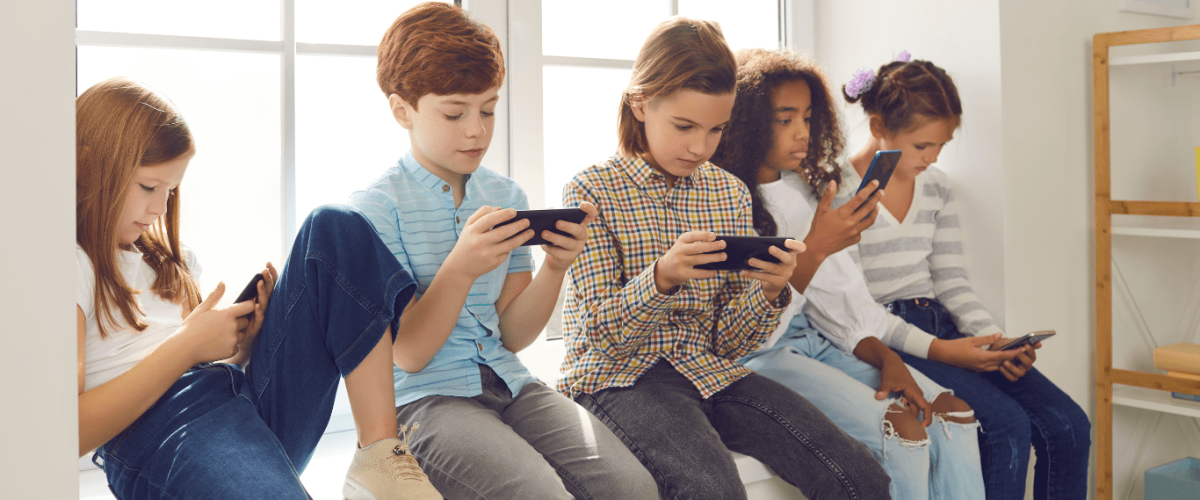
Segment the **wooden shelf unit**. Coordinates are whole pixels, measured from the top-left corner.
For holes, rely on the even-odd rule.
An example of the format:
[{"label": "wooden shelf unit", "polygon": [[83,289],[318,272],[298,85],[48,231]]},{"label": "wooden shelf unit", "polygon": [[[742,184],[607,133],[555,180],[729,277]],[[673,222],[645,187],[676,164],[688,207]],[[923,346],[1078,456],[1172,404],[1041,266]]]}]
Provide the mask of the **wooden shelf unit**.
[{"label": "wooden shelf unit", "polygon": [[[1113,419],[1114,385],[1132,386],[1160,391],[1172,391],[1200,395],[1200,381],[1186,380],[1168,376],[1113,368],[1112,325],[1113,288],[1112,271],[1112,238],[1114,231],[1112,220],[1114,214],[1163,216],[1172,217],[1200,217],[1200,203],[1111,200],[1111,147],[1109,105],[1109,47],[1116,46],[1196,40],[1200,40],[1200,24],[1153,29],[1095,34],[1093,39],[1095,199],[1096,329],[1096,408],[1095,419],[1097,463],[1096,472],[1096,500],[1113,500]],[[1144,390],[1122,390],[1117,402],[1122,405],[1188,415],[1193,413],[1169,410],[1168,401],[1146,394]],[[1113,59],[1113,64],[1133,64],[1195,59],[1199,53],[1181,53],[1155,56],[1144,56]]]}]

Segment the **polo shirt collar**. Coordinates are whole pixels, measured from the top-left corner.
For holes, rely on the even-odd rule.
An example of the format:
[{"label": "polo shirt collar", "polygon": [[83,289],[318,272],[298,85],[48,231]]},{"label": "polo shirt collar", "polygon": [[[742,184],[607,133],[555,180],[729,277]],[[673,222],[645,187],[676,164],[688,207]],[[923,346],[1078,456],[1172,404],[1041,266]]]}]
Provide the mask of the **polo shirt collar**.
[{"label": "polo shirt collar", "polygon": [[[430,190],[440,192],[443,185],[448,185],[448,183],[423,167],[415,158],[411,150],[404,155],[400,161],[400,166],[412,176],[420,184]],[[464,185],[468,184],[471,178],[472,174],[466,174],[464,177]]]}]

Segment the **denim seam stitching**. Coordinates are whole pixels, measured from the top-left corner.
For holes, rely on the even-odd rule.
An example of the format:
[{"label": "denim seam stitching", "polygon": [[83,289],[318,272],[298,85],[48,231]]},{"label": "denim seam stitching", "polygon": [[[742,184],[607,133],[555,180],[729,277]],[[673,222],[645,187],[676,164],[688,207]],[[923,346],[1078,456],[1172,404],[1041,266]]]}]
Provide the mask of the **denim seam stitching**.
[{"label": "denim seam stitching", "polygon": [[854,484],[845,471],[839,465],[835,463],[803,433],[793,426],[788,419],[777,413],[773,408],[743,396],[719,396],[712,399],[724,402],[733,402],[743,404],[758,410],[772,418],[788,431],[802,444],[821,460],[840,481],[851,499],[857,499],[861,497]]}]

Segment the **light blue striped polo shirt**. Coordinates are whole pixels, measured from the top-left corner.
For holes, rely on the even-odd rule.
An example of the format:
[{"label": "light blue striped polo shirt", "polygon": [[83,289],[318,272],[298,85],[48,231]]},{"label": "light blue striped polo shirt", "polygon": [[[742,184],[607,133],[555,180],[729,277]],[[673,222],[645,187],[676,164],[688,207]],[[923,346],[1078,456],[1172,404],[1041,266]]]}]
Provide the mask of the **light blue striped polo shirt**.
[{"label": "light blue striped polo shirt", "polygon": [[[466,178],[464,198],[456,210],[450,185],[422,167],[410,152],[366,189],[354,192],[348,201],[371,221],[382,240],[418,283],[416,299],[423,295],[453,248],[469,217],[484,205],[523,210],[528,208],[527,196],[513,180],[482,167]],[[529,246],[515,249],[506,260],[494,270],[479,277],[472,286],[452,333],[442,347],[420,372],[411,374],[394,367],[395,405],[400,406],[431,395],[471,397],[481,394],[479,364],[488,364],[505,382],[515,397],[527,383],[536,380],[512,352],[502,346],[498,329],[499,318],[494,305],[500,294],[507,273],[532,272],[534,268]]]}]

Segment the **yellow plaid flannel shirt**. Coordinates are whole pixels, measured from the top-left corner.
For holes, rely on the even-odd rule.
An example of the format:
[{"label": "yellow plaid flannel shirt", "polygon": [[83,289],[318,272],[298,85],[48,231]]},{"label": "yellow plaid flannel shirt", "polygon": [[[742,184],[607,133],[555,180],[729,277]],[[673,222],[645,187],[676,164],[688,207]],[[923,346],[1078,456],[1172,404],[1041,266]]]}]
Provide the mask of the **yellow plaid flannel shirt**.
[{"label": "yellow plaid flannel shirt", "polygon": [[558,389],[571,397],[608,388],[630,386],[660,359],[665,359],[694,384],[705,399],[752,372],[734,361],[756,349],[776,327],[779,317],[792,298],[786,287],[773,305],[768,302],[759,281],[747,278],[737,272],[720,271],[715,278],[692,280],[662,295],[654,284],[654,269],[658,258],[666,253],[681,234],[694,230],[712,231],[720,235],[754,235],[751,219],[751,199],[747,188],[734,176],[708,162],[668,190],[664,176],[641,159],[629,159],[619,153],[607,161],[588,168],[576,175],[564,190],[564,207],[575,207],[586,201],[599,208],[599,218],[590,225],[586,249],[569,270],[563,321],[567,350]]}]

